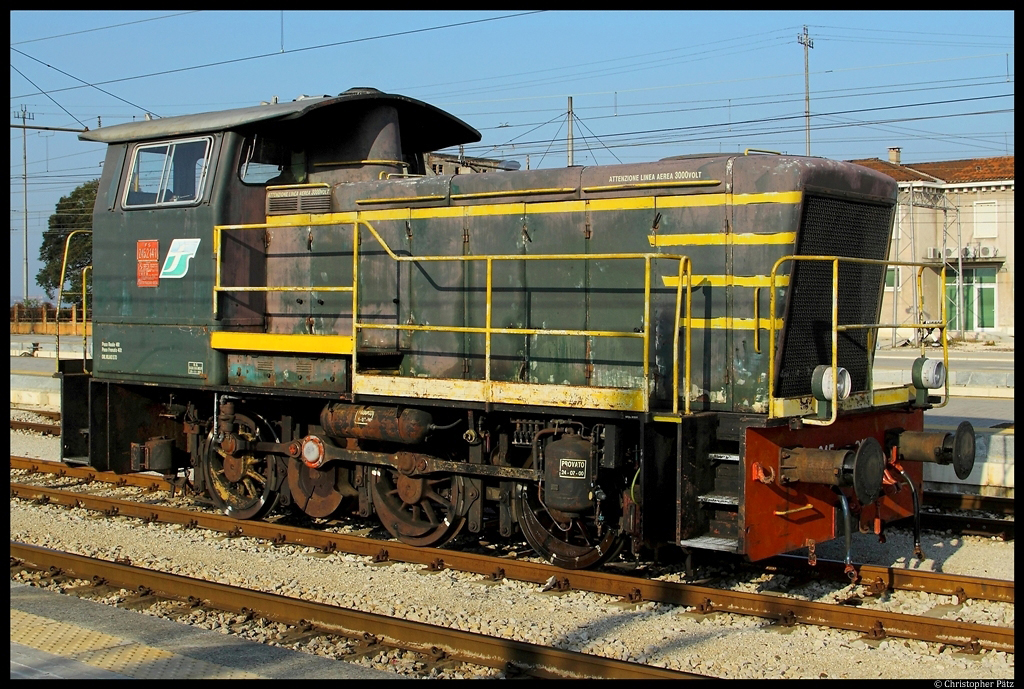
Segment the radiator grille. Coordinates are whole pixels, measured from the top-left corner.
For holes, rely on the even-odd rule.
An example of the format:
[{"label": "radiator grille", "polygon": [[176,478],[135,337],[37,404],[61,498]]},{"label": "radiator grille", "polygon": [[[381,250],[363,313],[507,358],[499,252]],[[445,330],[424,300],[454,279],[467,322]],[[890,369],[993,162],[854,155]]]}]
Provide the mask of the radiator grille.
[{"label": "radiator grille", "polygon": [[270,190],[267,194],[267,214],[272,215],[302,213],[321,213],[331,211],[332,199],[328,186]]},{"label": "radiator grille", "polygon": [[328,195],[310,196],[299,197],[299,212],[307,213],[328,212],[331,210],[331,197]]},{"label": "radiator grille", "polygon": [[[784,326],[780,339],[780,355],[774,394],[780,398],[811,395],[810,376],[817,365],[831,363],[832,266],[830,262],[796,261],[793,266]],[[846,199],[806,195],[797,242],[796,255],[833,255],[856,258],[885,259],[888,253],[893,206]],[[839,275],[839,324],[876,323],[884,281],[885,266],[840,263]],[[867,329],[838,333],[838,364],[850,372],[854,391],[866,391],[871,357],[867,346],[869,335]]]},{"label": "radiator grille", "polygon": [[267,208],[268,214],[297,213],[299,205],[299,198],[296,196],[277,196],[275,197],[269,197],[267,201]]}]

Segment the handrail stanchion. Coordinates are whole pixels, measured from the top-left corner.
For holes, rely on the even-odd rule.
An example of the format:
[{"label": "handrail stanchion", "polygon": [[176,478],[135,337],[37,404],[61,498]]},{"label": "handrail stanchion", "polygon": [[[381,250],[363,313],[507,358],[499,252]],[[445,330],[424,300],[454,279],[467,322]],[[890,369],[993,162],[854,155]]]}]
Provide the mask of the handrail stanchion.
[{"label": "handrail stanchion", "polygon": [[85,368],[85,363],[88,359],[88,326],[87,303],[87,272],[92,269],[92,265],[87,265],[82,270],[82,303],[83,307],[82,320],[83,350],[83,371]]},{"label": "handrail stanchion", "polygon": [[[62,301],[63,286],[66,279],[66,274],[67,260],[71,238],[77,233],[92,234],[92,230],[73,230],[66,237],[62,263],[61,276],[58,292],[57,305],[55,316],[56,350],[55,353],[55,370],[59,372],[60,350],[60,341],[59,312]],[[45,317],[45,305],[44,307],[44,319]]]},{"label": "handrail stanchion", "polygon": [[650,255],[645,255],[644,262],[645,271],[644,290],[644,314],[642,326],[643,332],[643,376],[644,392],[645,396],[650,394],[649,382],[650,334],[650,304],[651,282],[651,259]]},{"label": "handrail stanchion", "polygon": [[214,226],[213,231],[213,247],[212,251],[215,264],[215,278],[212,297],[213,303],[213,307],[212,311],[214,320],[218,320],[219,304],[218,293],[221,287],[221,272],[220,249],[221,226]]},{"label": "handrail stanchion", "polygon": [[679,384],[679,333],[681,325],[681,309],[683,282],[683,276],[684,264],[681,259],[678,264],[677,288],[674,313],[673,362],[672,414],[678,414]]},{"label": "handrail stanchion", "polygon": [[353,225],[352,294],[352,355],[351,370],[352,400],[355,401],[355,382],[358,377],[357,359],[359,326],[358,321],[358,285],[359,279],[358,272],[359,264],[360,224],[366,224],[369,228],[369,224],[357,217]]},{"label": "handrail stanchion", "polygon": [[487,388],[488,397],[490,397],[491,367],[492,337],[492,275],[493,259],[489,258],[486,261],[486,309],[485,326],[486,330],[485,339],[485,381]]}]

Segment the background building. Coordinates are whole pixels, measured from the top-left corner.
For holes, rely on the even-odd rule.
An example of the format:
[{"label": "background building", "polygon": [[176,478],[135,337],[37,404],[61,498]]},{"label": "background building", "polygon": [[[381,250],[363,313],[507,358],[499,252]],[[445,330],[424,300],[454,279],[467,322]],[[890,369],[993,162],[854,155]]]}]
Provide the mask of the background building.
[{"label": "background building", "polygon": [[[890,148],[887,161],[876,158],[851,161],[892,176],[899,184],[898,207],[889,260],[933,263],[922,275],[923,303],[922,321],[939,321],[944,298],[952,337],[988,340],[1008,340],[1014,334],[1014,156],[920,163],[901,165],[899,148]],[[918,285],[916,268],[904,266],[889,269],[881,318],[882,322],[913,323],[918,317]],[[914,340],[920,335],[912,329],[889,330],[891,341]],[[941,266],[946,265],[945,286],[941,279]],[[886,345],[884,330],[879,340]]]},{"label": "background building", "polygon": [[427,174],[433,174],[438,176],[447,175],[517,170],[521,167],[518,161],[511,160],[505,161],[493,159],[468,157],[464,156],[434,153],[428,153],[426,162]]}]

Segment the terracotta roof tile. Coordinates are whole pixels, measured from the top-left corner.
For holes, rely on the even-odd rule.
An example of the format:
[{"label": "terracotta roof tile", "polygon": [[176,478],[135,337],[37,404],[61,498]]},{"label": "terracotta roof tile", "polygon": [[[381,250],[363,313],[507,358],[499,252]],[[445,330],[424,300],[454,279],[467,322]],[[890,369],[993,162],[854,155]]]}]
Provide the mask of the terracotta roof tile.
[{"label": "terracotta roof tile", "polygon": [[917,181],[939,181],[949,183],[985,182],[993,181],[1014,180],[1014,156],[1005,156],[962,160],[920,163],[908,165],[898,165],[876,158],[862,159],[849,161],[886,174],[900,182]]},{"label": "terracotta roof tile", "polygon": [[848,161],[883,173],[893,178],[899,182],[916,181],[935,181],[932,177],[917,172],[904,166],[898,165],[876,158],[870,158]]},{"label": "terracotta roof tile", "polygon": [[1014,156],[1004,156],[964,160],[922,163],[911,165],[914,169],[939,178],[951,183],[1014,180]]}]

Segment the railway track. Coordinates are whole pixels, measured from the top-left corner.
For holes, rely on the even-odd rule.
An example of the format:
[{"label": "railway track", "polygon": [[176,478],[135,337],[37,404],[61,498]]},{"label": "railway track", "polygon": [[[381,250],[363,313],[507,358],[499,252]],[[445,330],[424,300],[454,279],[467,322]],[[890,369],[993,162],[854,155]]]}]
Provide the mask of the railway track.
[{"label": "railway track", "polygon": [[[965,514],[945,511],[941,512],[928,510],[921,512],[922,528],[930,530],[943,531],[949,530],[964,535],[992,536],[1007,540],[1015,540],[1015,525],[1013,519],[1003,519],[975,514]],[[980,510],[1013,516],[1013,499],[995,498],[988,496],[953,495],[938,493],[925,493],[925,506],[949,510]],[[60,435],[60,425],[54,425],[16,421],[11,420],[11,429],[25,430],[50,435]],[[906,525],[912,523],[908,518]]]},{"label": "railway track", "polygon": [[[771,619],[782,625],[807,624],[857,631],[874,638],[892,636],[942,643],[969,649],[989,648],[1006,651],[1013,650],[1013,631],[996,627],[914,616],[861,607],[852,599],[845,605],[812,602],[784,596],[748,593],[593,571],[565,571],[546,564],[447,550],[418,548],[391,541],[383,541],[265,522],[240,521],[220,515],[96,496],[77,492],[12,484],[12,497],[83,507],[103,513],[219,530],[232,536],[249,536],[281,544],[312,546],[326,552],[338,551],[373,557],[377,562],[398,561],[421,564],[434,571],[448,568],[480,574],[493,579],[507,578],[543,584],[562,590],[577,589],[618,596],[625,601],[650,601],[691,607],[699,614],[729,612]],[[878,595],[888,590],[899,589],[954,595],[960,600],[972,598],[1013,602],[1013,582],[1009,582],[882,567],[860,566],[858,570],[864,585],[864,596]],[[64,468],[66,477],[82,472],[100,473],[93,470]]]},{"label": "railway track", "polygon": [[59,436],[61,432],[60,424],[52,424],[32,422],[18,421],[11,419],[10,424],[11,430],[21,430],[39,433],[44,435]]},{"label": "railway track", "polygon": [[180,601],[188,610],[198,606],[250,616],[255,615],[292,628],[282,635],[281,643],[293,643],[316,636],[340,635],[356,641],[356,656],[368,648],[374,653],[387,646],[415,651],[427,660],[426,666],[440,662],[464,662],[502,669],[507,675],[524,674],[539,676],[621,679],[695,679],[703,676],[452,629],[430,624],[369,613],[139,567],[12,542],[9,547],[13,570],[27,568],[45,572],[48,579],[87,580],[105,588],[129,589],[139,594],[129,607],[138,608],[141,601],[151,605],[161,599]]}]

